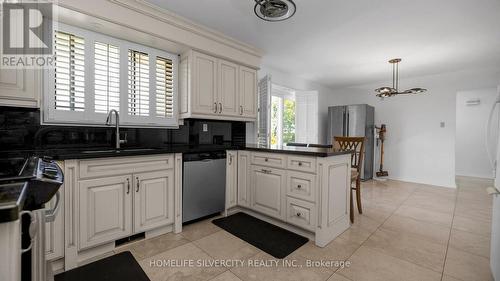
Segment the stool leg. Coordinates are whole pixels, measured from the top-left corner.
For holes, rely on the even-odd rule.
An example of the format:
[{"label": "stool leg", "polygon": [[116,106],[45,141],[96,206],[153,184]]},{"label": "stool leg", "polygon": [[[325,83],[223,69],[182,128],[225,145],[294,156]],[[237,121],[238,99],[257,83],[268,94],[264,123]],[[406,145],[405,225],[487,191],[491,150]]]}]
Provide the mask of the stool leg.
[{"label": "stool leg", "polygon": [[351,223],[354,223],[354,213],[353,200],[352,189],[353,188],[349,187],[350,193],[350,219]]},{"label": "stool leg", "polygon": [[358,178],[356,182],[356,198],[358,211],[361,215],[362,213],[361,199],[360,186],[360,179]]}]

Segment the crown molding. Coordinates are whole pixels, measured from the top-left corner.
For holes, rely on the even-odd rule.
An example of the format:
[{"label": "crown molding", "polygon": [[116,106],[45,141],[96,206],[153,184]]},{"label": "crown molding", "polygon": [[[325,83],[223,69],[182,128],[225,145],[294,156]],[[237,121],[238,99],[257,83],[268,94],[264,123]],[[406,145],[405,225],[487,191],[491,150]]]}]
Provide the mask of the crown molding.
[{"label": "crown molding", "polygon": [[262,50],[240,41],[232,38],[218,31],[214,30],[178,15],[168,10],[153,4],[145,0],[106,0],[109,2],[126,8],[176,27],[217,42],[246,53],[253,56],[262,57],[263,53]]}]

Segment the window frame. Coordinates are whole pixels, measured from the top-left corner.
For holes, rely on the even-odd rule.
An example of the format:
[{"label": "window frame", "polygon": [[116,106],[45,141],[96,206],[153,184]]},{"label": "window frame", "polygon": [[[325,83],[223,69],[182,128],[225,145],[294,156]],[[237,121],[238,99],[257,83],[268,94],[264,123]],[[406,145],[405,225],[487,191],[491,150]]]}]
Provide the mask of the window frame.
[{"label": "window frame", "polygon": [[[94,63],[95,56],[94,51],[94,45],[96,41],[101,43],[113,45],[119,48],[120,105],[119,109],[120,117],[120,125],[127,127],[149,127],[178,128],[179,124],[178,115],[178,78],[179,56],[171,53],[154,48],[85,29],[61,23],[57,23],[57,31],[68,33],[83,38],[85,42],[85,57],[84,61],[85,67],[85,108],[83,112],[65,111],[57,110],[52,106],[55,101],[54,89],[55,85],[55,69],[44,70],[43,81],[42,107],[42,124],[53,125],[100,126],[105,126],[107,114],[95,112]],[[128,50],[133,50],[143,52],[149,54],[149,116],[133,116],[128,114]],[[158,117],[156,113],[156,57],[172,60],[172,71],[173,113],[173,117]]]}]

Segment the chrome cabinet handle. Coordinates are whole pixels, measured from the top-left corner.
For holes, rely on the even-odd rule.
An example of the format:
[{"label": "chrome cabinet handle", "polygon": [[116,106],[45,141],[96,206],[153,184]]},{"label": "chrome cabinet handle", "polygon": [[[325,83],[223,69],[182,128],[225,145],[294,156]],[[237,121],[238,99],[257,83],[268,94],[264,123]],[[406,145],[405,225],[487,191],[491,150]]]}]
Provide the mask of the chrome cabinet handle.
[{"label": "chrome cabinet handle", "polygon": [[214,102],[214,113],[217,113],[218,109],[218,105],[217,102]]},{"label": "chrome cabinet handle", "polygon": [[130,180],[131,179],[127,178],[127,190],[126,194],[129,194],[130,192]]},{"label": "chrome cabinet handle", "polygon": [[240,115],[243,115],[243,106],[240,105]]},{"label": "chrome cabinet handle", "polygon": [[139,192],[140,185],[140,181],[138,177],[136,177],[136,192]]},{"label": "chrome cabinet handle", "polygon": [[50,210],[46,210],[45,213],[45,221],[48,222],[53,222],[55,219],[57,214],[60,207],[60,190],[58,190],[58,192],[56,194],[56,199],[55,206]]},{"label": "chrome cabinet handle", "polygon": [[262,172],[268,174],[272,172],[271,170],[261,169]]},{"label": "chrome cabinet handle", "polygon": [[233,164],[232,163],[232,155],[229,155],[229,165]]},{"label": "chrome cabinet handle", "polygon": [[223,109],[223,107],[222,103],[219,103],[220,107],[219,110],[219,114],[222,113]]}]

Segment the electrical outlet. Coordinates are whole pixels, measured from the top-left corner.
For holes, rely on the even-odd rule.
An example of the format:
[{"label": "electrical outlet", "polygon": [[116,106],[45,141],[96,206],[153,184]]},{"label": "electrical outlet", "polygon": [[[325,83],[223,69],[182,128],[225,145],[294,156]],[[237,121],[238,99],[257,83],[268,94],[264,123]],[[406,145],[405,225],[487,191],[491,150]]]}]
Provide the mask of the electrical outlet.
[{"label": "electrical outlet", "polygon": [[208,132],[208,124],[204,123],[203,125],[202,123],[202,131],[204,132]]}]

